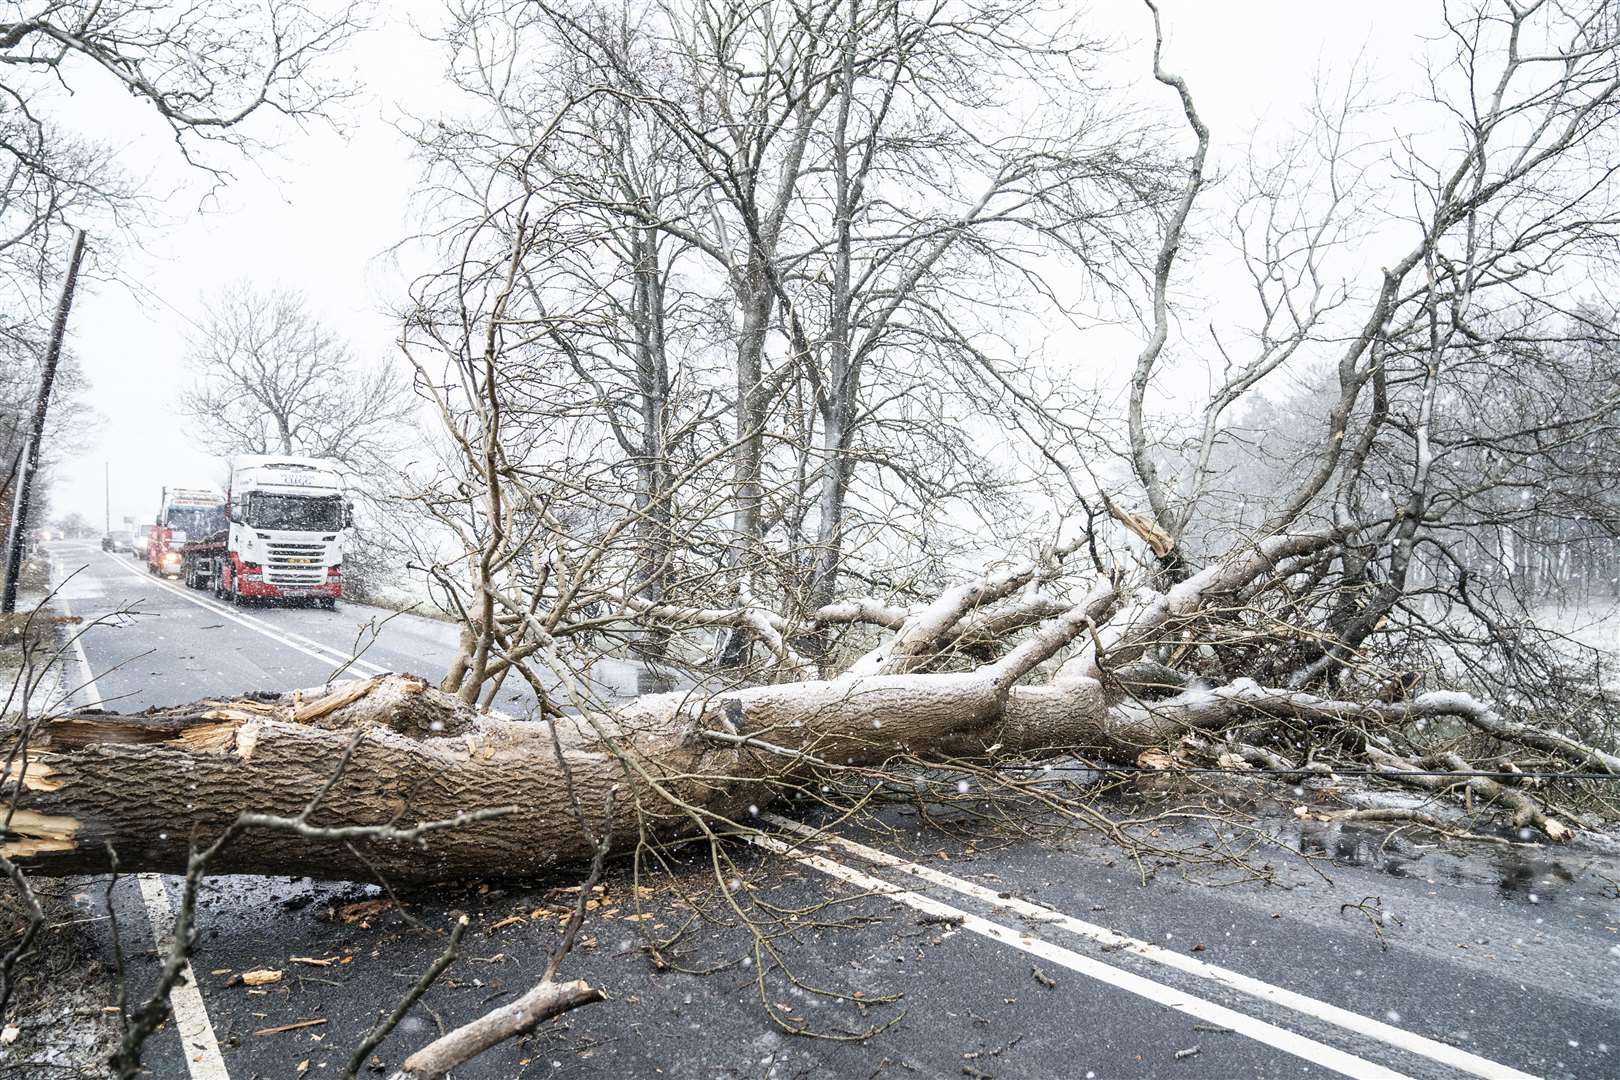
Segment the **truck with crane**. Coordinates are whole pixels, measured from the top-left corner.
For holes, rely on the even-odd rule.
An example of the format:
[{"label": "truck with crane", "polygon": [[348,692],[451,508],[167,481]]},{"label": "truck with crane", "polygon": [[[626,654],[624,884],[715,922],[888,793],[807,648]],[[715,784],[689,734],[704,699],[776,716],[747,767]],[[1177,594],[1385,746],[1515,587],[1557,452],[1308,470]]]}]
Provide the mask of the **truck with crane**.
[{"label": "truck with crane", "polygon": [[228,487],[216,528],[210,533],[192,536],[180,549],[178,573],[189,588],[211,589],[216,597],[239,605],[261,601],[309,601],[332,609],[342,592],[343,545],[352,516],[338,463],[328,459],[288,456],[242,455],[232,459]]}]

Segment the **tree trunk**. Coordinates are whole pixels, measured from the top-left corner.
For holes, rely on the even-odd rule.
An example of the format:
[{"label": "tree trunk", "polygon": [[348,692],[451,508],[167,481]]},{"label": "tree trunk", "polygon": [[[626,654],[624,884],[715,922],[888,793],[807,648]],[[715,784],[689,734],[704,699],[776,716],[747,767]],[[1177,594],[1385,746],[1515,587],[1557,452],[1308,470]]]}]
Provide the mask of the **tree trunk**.
[{"label": "tree trunk", "polygon": [[[590,832],[610,828],[616,849],[633,844],[643,832],[671,839],[699,831],[698,815],[735,819],[810,768],[813,760],[873,764],[903,753],[969,752],[999,742],[1005,747],[1093,741],[1103,733],[1106,710],[1096,683],[1009,689],[998,667],[964,674],[904,675],[797,683],[740,690],[697,704],[681,693],[644,696],[617,712],[558,720],[559,762],[549,724],[482,715],[413,675],[389,675],[284,695],[277,701],[210,701],[132,716],[87,711],[44,723],[7,773],[7,790],[20,772],[24,793],[0,851],[39,874],[101,873],[109,868],[109,844],[126,872],[181,872],[192,840],[206,843],[246,812],[297,817],[330,779],[354,739],[352,756],[307,822],[313,827],[409,825],[489,808],[514,807],[511,814],[428,835],[419,845],[358,839],[363,863],[342,842],[250,827],[212,862],[213,871],[371,880],[374,869],[397,883],[526,876],[592,854]],[[611,822],[601,820],[613,790]]]}]

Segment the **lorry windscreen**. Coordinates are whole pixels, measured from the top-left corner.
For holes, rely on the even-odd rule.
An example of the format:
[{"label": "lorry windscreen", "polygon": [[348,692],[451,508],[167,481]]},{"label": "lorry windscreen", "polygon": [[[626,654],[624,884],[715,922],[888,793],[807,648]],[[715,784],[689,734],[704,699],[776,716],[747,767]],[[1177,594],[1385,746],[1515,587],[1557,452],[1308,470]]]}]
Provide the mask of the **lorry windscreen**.
[{"label": "lorry windscreen", "polygon": [[167,516],[166,527],[186,534],[188,538],[196,539],[211,535],[222,530],[225,526],[225,515],[223,507],[170,507]]},{"label": "lorry windscreen", "polygon": [[259,529],[316,531],[340,529],[342,523],[342,499],[336,496],[320,497],[253,493],[250,498],[248,510],[249,525]]}]

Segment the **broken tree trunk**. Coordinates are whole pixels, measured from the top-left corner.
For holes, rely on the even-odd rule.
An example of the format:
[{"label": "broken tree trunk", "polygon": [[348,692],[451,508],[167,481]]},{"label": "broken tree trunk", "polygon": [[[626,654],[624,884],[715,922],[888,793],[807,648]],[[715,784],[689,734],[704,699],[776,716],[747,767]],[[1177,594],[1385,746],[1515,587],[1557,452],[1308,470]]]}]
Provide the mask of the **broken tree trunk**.
[{"label": "broken tree trunk", "polygon": [[[423,837],[420,845],[356,838],[365,863],[330,838],[250,827],[215,857],[211,871],[367,879],[374,870],[399,883],[532,874],[591,853],[591,835],[608,828],[617,849],[645,835],[671,837],[698,831],[698,817],[735,819],[817,761],[859,765],[961,744],[1031,743],[1089,728],[1100,735],[1105,710],[1095,684],[1009,690],[994,668],[967,674],[909,675],[757,687],[696,702],[683,693],[645,696],[616,712],[562,718],[553,725],[480,713],[414,675],[388,675],[265,700],[210,701],[133,716],[86,711],[40,724],[7,775],[6,792],[24,788],[0,851],[42,875],[108,870],[110,845],[127,871],[183,871],[191,841],[208,842],[244,813],[296,817],[331,782],[308,821],[312,828],[414,824],[492,808],[511,808],[506,815]],[[611,821],[600,820],[610,790],[615,791]]]},{"label": "broken tree trunk", "polygon": [[[233,833],[209,866],[211,871],[428,882],[471,877],[525,877],[591,854],[603,836],[619,851],[648,839],[674,839],[748,817],[747,808],[821,770],[913,759],[1005,755],[1024,760],[1053,752],[1134,764],[1147,747],[1205,746],[1212,760],[1261,761],[1286,773],[1300,766],[1235,734],[1283,725],[1343,733],[1346,759],[1400,784],[1412,780],[1419,762],[1377,749],[1413,721],[1442,716],[1461,722],[1485,745],[1520,748],[1567,767],[1620,776],[1620,755],[1504,717],[1465,693],[1433,693],[1396,703],[1336,700],[1232,678],[1225,686],[1200,686],[1143,653],[1178,636],[1208,603],[1272,571],[1278,560],[1320,548],[1323,537],[1275,537],[1185,579],[1163,593],[1099,586],[1060,612],[1038,589],[1045,571],[1037,561],[973,581],[906,615],[890,640],[861,657],[844,676],[696,695],[680,693],[643,696],[620,707],[540,722],[487,715],[416,676],[392,674],[263,699],[206,702],[132,716],[87,711],[0,737],[7,756],[6,793],[17,795],[0,852],[41,874],[105,871],[112,848],[127,871],[183,870],[191,847]],[[937,671],[956,643],[1005,616],[1032,629],[994,661],[966,671]],[[1556,839],[1572,834],[1529,793],[1472,787]],[[1023,680],[1071,645],[1077,646],[1044,685]],[[423,834],[416,826],[496,809],[502,813]],[[1443,775],[1435,789],[1457,790]]]}]

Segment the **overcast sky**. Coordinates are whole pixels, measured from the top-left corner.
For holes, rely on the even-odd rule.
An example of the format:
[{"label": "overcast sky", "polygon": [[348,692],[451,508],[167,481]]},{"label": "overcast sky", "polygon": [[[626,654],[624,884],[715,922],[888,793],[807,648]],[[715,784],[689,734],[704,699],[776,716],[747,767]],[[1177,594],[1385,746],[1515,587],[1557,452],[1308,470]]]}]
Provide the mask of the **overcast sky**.
[{"label": "overcast sky", "polygon": [[[303,289],[321,316],[348,335],[358,356],[394,359],[394,327],[385,312],[400,299],[411,271],[385,254],[411,227],[411,194],[417,171],[393,122],[403,110],[428,114],[448,104],[440,53],[412,28],[439,24],[439,0],[383,0],[372,28],[358,38],[339,62],[355,71],[364,92],[344,108],[345,135],[322,128],[275,128],[278,152],[230,162],[237,179],[209,200],[207,178],[183,166],[168,132],[106,79],[86,78],[61,115],[77,127],[124,148],[124,161],[160,202],[160,222],[140,235],[142,247],[110,253],[125,284],[100,282],[82,291],[73,312],[70,336],[90,383],[89,401],[102,423],[66,452],[53,497],[58,512],[76,511],[102,522],[104,469],[110,471],[112,520],[151,518],[164,485],[220,484],[220,462],[194,449],[177,398],[189,379],[184,362],[185,337],[211,286],[235,279]],[[1386,93],[1416,85],[1420,32],[1433,29],[1440,4],[1369,0],[1347,3],[1289,0],[1165,0],[1170,43],[1166,64],[1189,78],[1212,133],[1218,162],[1239,160],[1251,140],[1294,123],[1318,68],[1344,72],[1363,54]],[[1093,6],[1099,26],[1133,44],[1126,57],[1141,74],[1137,93],[1148,95],[1145,8],[1123,0],[1101,0]]]}]

